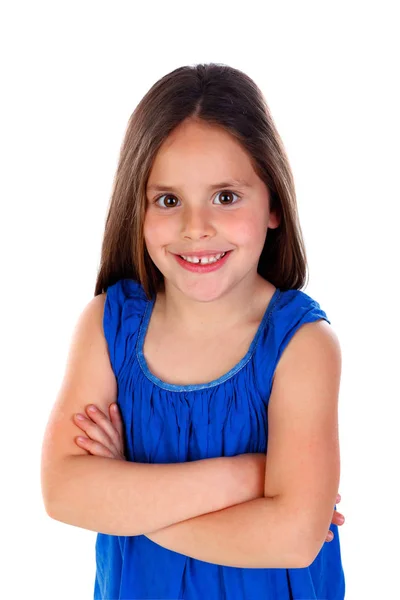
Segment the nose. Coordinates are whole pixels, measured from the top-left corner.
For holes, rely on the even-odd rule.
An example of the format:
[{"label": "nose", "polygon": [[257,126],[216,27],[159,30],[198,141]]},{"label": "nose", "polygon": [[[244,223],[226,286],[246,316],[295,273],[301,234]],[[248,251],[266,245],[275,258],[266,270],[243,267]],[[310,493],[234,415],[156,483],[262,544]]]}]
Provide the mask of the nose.
[{"label": "nose", "polygon": [[193,207],[186,206],[183,212],[182,219],[182,236],[186,239],[201,239],[207,237],[212,237],[215,233],[215,228],[212,222],[211,216],[209,208],[204,206],[198,207]]}]

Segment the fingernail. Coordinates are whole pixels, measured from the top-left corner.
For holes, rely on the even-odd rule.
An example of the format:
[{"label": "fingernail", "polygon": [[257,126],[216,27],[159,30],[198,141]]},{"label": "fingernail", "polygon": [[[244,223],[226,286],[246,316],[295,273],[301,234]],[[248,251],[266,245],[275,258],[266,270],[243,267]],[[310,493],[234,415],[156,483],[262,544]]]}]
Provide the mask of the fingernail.
[{"label": "fingernail", "polygon": [[337,520],[340,524],[343,524],[345,519],[344,518],[343,516],[339,516],[338,515]]},{"label": "fingernail", "polygon": [[76,417],[77,420],[82,421],[86,418],[83,415],[79,414],[77,414]]},{"label": "fingernail", "polygon": [[336,502],[340,502],[341,498],[340,494],[338,494],[336,498]]},{"label": "fingernail", "polygon": [[92,412],[96,412],[96,407],[94,405],[90,405],[88,408],[89,411]]},{"label": "fingernail", "polygon": [[86,438],[79,436],[77,437],[77,441],[81,442],[79,443],[83,443],[85,442],[87,438]]},{"label": "fingernail", "polygon": [[327,536],[329,540],[332,540],[333,538],[333,533],[330,531],[329,530],[328,536]]}]

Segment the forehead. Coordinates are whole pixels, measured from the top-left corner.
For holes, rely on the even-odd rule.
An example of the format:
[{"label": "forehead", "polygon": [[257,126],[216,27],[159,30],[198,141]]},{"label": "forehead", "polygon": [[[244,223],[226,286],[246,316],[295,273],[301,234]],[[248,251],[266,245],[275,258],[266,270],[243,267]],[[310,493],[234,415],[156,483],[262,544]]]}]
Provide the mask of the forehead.
[{"label": "forehead", "polygon": [[182,175],[189,177],[206,175],[216,181],[221,179],[244,179],[248,180],[256,176],[252,164],[250,156],[235,137],[219,126],[197,121],[183,122],[171,133],[158,150],[149,177],[148,184],[157,183],[159,178],[170,177],[172,181],[173,176]]}]

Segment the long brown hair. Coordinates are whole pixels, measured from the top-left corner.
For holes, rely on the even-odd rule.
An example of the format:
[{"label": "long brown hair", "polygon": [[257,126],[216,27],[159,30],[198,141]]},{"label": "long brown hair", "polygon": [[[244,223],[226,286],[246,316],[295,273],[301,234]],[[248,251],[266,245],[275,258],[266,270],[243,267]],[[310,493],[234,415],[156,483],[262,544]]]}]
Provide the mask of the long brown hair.
[{"label": "long brown hair", "polygon": [[145,245],[143,227],[146,205],[146,184],[158,149],[174,128],[187,119],[192,118],[221,126],[239,141],[252,159],[253,167],[270,192],[270,211],[277,211],[280,221],[278,228],[269,230],[259,262],[258,273],[280,290],[304,288],[307,269],[306,251],[299,222],[293,177],[285,150],[263,95],[252,79],[240,70],[221,64],[210,63],[177,68],[157,81],[141,100],[130,118],[122,147],[105,225],[100,264],[95,287],[95,295],[102,293],[112,284],[123,278],[129,278],[140,282],[149,299],[156,293],[163,281],[163,276],[150,258]]}]

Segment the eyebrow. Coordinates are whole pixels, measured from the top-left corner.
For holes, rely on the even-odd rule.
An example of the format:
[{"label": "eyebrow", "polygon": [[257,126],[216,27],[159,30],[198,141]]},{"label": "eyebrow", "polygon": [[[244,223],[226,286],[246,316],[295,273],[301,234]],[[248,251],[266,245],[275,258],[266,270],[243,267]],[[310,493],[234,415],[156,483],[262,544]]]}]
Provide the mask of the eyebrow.
[{"label": "eyebrow", "polygon": [[[247,181],[243,180],[235,180],[231,180],[222,182],[214,184],[208,186],[208,190],[211,191],[221,188],[239,187],[246,188],[250,188],[252,187]],[[161,184],[154,184],[147,187],[147,191],[165,191],[167,190],[176,192],[179,189],[172,186]]]}]

